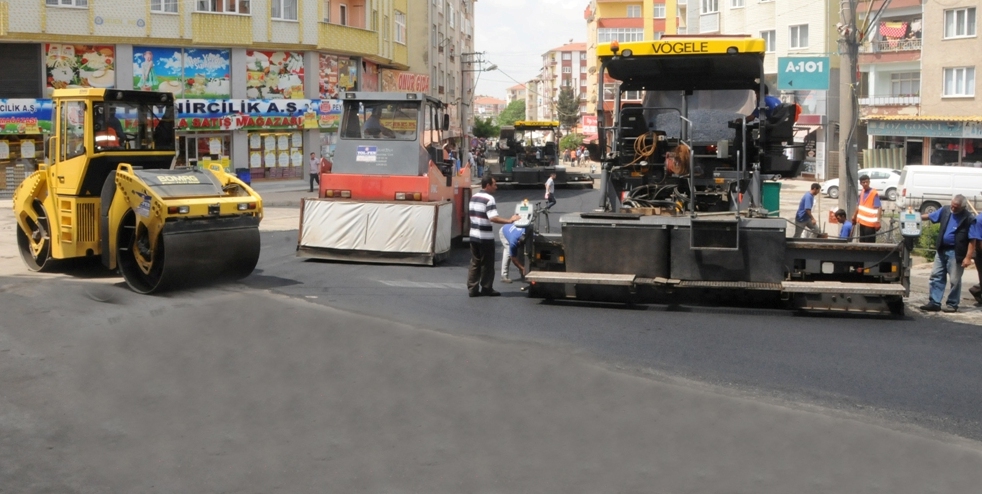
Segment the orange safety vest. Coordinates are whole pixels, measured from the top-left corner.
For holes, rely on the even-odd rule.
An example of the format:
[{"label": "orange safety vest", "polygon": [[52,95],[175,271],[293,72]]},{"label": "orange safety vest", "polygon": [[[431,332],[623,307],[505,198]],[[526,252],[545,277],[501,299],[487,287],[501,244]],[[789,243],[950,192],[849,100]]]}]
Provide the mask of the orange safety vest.
[{"label": "orange safety vest", "polygon": [[878,192],[871,188],[864,201],[863,198],[863,191],[860,192],[859,199],[860,199],[856,216],[857,222],[861,225],[877,229],[880,228],[879,213],[879,209],[874,206],[875,200],[878,196]]}]

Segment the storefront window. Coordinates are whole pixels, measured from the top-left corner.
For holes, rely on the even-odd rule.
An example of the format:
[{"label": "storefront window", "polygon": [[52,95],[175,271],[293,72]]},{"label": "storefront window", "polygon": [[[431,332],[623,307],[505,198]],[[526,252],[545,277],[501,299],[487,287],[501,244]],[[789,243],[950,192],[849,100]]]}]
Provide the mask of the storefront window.
[{"label": "storefront window", "polygon": [[248,136],[250,157],[249,162],[254,176],[266,178],[300,178],[304,176],[304,155],[302,133],[290,131],[252,131]]},{"label": "storefront window", "polygon": [[188,167],[207,168],[211,163],[219,162],[227,172],[232,173],[230,158],[230,135],[226,133],[196,133],[179,136],[179,147],[175,167]]}]

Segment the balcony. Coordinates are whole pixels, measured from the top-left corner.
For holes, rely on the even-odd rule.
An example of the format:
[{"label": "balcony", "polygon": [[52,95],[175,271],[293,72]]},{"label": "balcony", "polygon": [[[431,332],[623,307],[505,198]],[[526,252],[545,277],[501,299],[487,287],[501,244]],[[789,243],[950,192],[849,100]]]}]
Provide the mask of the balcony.
[{"label": "balcony", "polygon": [[253,45],[252,17],[247,15],[198,12],[192,12],[192,41],[198,45],[237,46],[249,46]]},{"label": "balcony", "polygon": [[378,51],[378,32],[359,28],[321,22],[319,26],[318,39],[318,49],[344,52],[352,54],[367,55],[376,55]]},{"label": "balcony", "polygon": [[871,96],[873,97],[858,98],[859,105],[864,106],[917,106],[920,102],[920,96]]},{"label": "balcony", "polygon": [[865,43],[859,47],[859,53],[880,53],[891,52],[914,51],[920,51],[922,47],[922,40],[918,38],[913,39],[888,40],[880,41],[873,41]]}]

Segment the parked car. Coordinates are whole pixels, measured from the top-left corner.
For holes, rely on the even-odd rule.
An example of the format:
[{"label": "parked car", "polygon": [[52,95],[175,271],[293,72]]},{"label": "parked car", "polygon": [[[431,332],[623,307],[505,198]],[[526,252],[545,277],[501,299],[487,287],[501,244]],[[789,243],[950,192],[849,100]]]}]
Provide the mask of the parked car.
[{"label": "parked car", "polygon": [[959,166],[939,166],[911,165],[904,168],[899,186],[901,193],[898,204],[901,208],[910,207],[916,208],[923,213],[930,213],[949,203],[953,195],[962,194],[977,208],[982,198],[982,168]]},{"label": "parked car", "polygon": [[[870,186],[878,191],[881,197],[891,201],[897,200],[900,180],[902,172],[900,170],[885,168],[870,168],[859,170],[859,176],[868,175],[870,178]],[[821,193],[833,199],[837,199],[839,195],[839,178],[826,181],[822,184]],[[857,191],[861,190],[857,180]]]}]

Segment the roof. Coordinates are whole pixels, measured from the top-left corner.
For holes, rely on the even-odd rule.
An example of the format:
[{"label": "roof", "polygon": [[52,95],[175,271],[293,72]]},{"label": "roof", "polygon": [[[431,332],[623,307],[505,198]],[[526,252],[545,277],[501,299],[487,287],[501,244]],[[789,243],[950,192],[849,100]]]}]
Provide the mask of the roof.
[{"label": "roof", "polygon": [[917,121],[921,122],[930,121],[955,122],[982,122],[982,116],[940,116],[918,115],[870,115],[862,118],[862,120],[869,121]]},{"label": "roof", "polygon": [[578,43],[569,43],[559,47],[547,51],[547,53],[552,52],[565,52],[582,51],[586,51],[586,42],[580,42]]},{"label": "roof", "polygon": [[502,105],[506,104],[506,100],[498,99],[493,97],[487,96],[480,96],[474,99],[474,104],[479,105]]},{"label": "roof", "polygon": [[526,85],[524,84],[517,84],[506,89],[511,90],[524,90],[526,89]]}]

